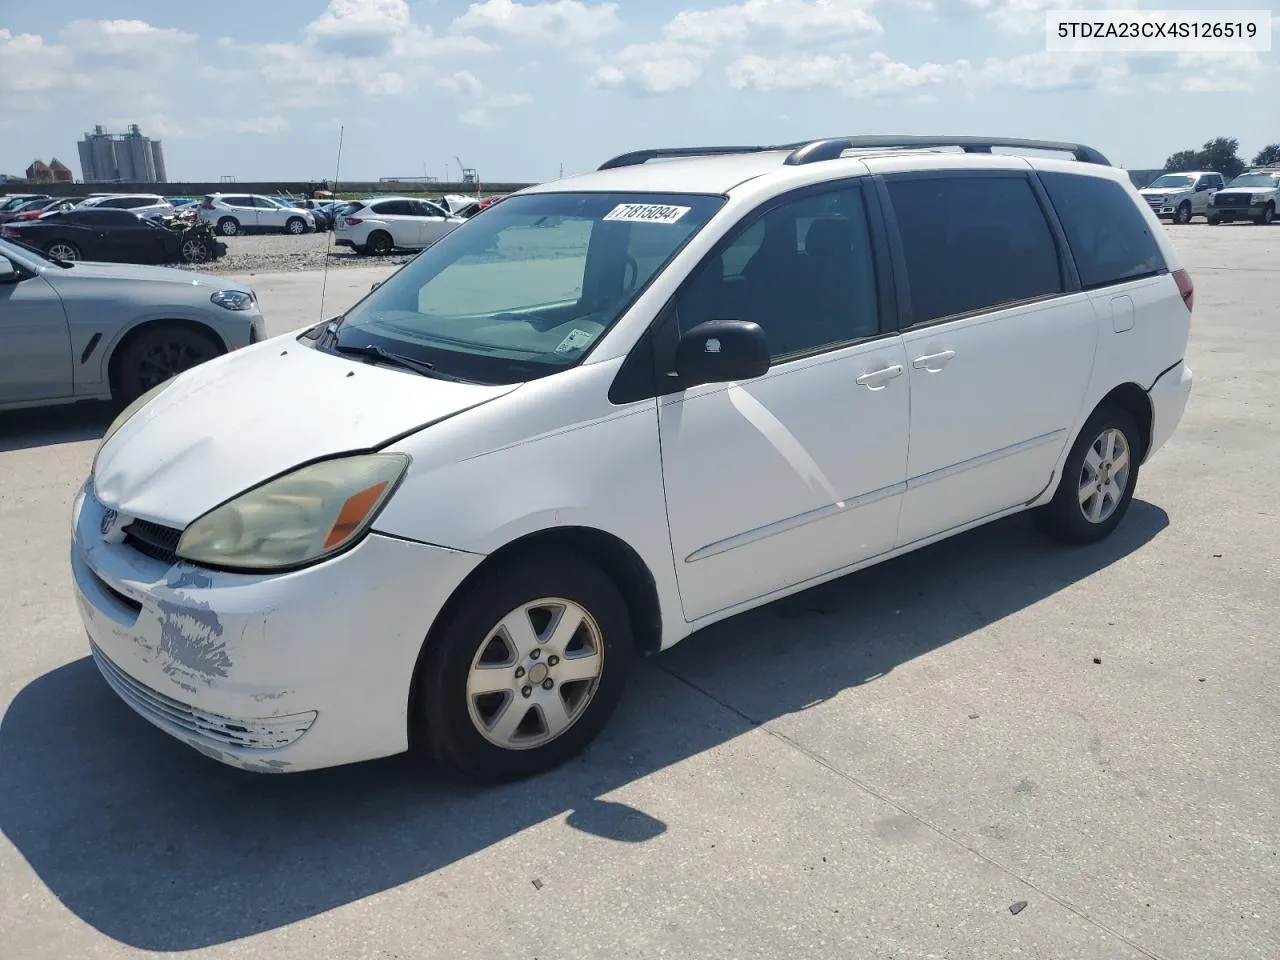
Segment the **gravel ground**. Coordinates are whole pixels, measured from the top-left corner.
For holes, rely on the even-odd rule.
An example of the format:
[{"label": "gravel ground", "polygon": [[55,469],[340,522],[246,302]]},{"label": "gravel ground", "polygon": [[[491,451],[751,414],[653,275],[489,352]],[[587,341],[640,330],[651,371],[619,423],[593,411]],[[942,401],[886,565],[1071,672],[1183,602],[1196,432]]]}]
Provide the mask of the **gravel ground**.
[{"label": "gravel ground", "polygon": [[227,253],[216,262],[188,267],[201,273],[249,275],[323,269],[326,259],[331,267],[384,265],[393,266],[406,262],[415,255],[411,253],[380,257],[358,256],[348,248],[332,245],[332,233],[325,232],[299,235],[270,234],[218,238],[227,245]]}]

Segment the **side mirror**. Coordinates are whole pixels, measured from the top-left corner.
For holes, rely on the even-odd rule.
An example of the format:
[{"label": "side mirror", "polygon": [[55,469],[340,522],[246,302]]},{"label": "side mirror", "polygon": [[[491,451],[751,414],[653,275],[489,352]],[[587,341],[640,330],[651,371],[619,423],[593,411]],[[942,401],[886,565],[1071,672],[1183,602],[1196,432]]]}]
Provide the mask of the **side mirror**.
[{"label": "side mirror", "polygon": [[734,320],[713,320],[699,324],[683,334],[677,344],[675,354],[675,370],[683,389],[703,384],[753,379],[767,373],[771,362],[770,351],[764,331],[756,323]]},{"label": "side mirror", "polygon": [[17,269],[9,259],[0,255],[0,284],[12,283],[17,281],[20,277]]}]

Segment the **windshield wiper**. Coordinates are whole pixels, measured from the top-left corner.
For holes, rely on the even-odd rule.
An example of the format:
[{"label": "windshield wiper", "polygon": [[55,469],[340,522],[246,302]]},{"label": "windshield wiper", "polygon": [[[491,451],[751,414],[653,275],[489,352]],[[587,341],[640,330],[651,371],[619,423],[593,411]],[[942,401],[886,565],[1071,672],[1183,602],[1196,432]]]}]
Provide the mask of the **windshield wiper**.
[{"label": "windshield wiper", "polygon": [[412,371],[430,377],[460,383],[470,383],[466,379],[437,371],[431,362],[418,360],[394,353],[374,344],[348,344],[334,343],[331,349],[342,354],[367,357],[380,360],[388,364]]}]

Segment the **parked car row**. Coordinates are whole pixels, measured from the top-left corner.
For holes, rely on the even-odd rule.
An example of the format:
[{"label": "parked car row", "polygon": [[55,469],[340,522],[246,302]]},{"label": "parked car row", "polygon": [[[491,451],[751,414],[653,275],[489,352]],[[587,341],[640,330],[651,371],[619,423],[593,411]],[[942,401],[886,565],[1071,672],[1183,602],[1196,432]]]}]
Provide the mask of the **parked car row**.
[{"label": "parked car row", "polygon": [[1227,183],[1221,173],[1210,171],[1189,171],[1164,174],[1139,192],[1158,217],[1180,224],[1190,223],[1195,216],[1202,216],[1212,225],[1239,220],[1249,220],[1261,224],[1269,224],[1274,220],[1280,203],[1280,164],[1248,170]]}]

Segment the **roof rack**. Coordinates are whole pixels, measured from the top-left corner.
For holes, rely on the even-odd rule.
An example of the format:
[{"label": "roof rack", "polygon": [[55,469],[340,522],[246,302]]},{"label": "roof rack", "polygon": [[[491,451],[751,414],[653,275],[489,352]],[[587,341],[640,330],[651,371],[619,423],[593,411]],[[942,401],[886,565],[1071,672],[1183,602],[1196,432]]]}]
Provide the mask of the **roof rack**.
[{"label": "roof rack", "polygon": [[1108,159],[1093,148],[1077,143],[1008,138],[919,136],[854,136],[813,141],[795,149],[784,162],[788,165],[799,165],[838,158],[847,149],[959,147],[966,153],[991,153],[993,147],[1039,150],[1070,153],[1077,161],[1110,166]]},{"label": "roof rack", "polygon": [[659,148],[640,150],[626,153],[615,157],[607,161],[597,169],[601,171],[621,167],[644,164],[649,160],[742,154],[786,150],[795,150],[805,144],[799,143],[782,145],[726,146]]},{"label": "roof rack", "polygon": [[786,165],[800,165],[839,158],[848,149],[959,147],[967,153],[991,153],[993,147],[1039,150],[1070,153],[1077,161],[1111,166],[1106,157],[1093,148],[1077,143],[1008,138],[875,135],[829,138],[778,145],[685,147],[648,149],[630,152],[612,158],[599,167],[600,171],[622,167],[643,164],[650,160],[740,154],[787,150]]}]

